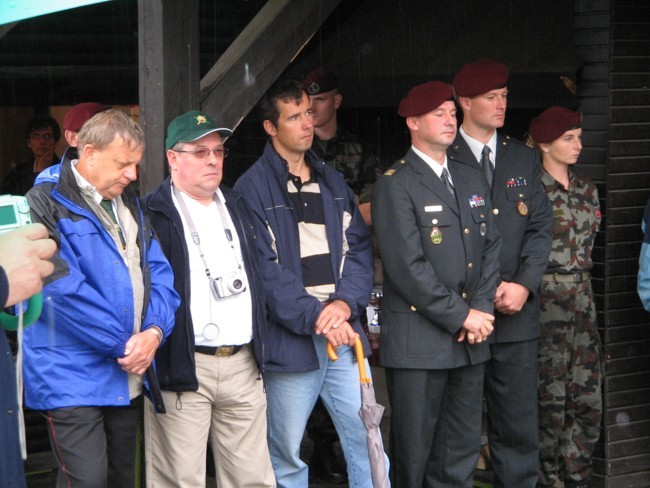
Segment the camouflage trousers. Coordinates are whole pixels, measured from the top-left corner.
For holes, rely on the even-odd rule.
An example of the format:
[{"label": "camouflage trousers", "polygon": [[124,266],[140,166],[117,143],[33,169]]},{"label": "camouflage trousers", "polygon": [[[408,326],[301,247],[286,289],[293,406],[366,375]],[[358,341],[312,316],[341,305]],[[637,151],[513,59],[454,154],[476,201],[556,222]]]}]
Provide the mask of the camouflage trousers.
[{"label": "camouflage trousers", "polygon": [[540,487],[553,487],[556,479],[564,481],[566,486],[581,486],[590,478],[592,469],[591,456],[600,435],[602,412],[600,345],[596,322],[596,313],[590,281],[580,283],[557,283],[544,280],[541,285],[540,300],[541,333],[538,352],[540,453]]}]

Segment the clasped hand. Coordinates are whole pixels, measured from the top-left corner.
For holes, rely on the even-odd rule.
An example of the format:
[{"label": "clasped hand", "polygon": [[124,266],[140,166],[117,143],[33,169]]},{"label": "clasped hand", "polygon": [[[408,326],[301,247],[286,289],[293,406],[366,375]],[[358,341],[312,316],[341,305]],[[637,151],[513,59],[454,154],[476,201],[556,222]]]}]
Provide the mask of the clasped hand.
[{"label": "clasped hand", "polygon": [[315,333],[324,336],[333,347],[337,347],[344,344],[353,346],[358,335],[353,329],[348,321],[351,315],[350,307],[344,301],[338,300],[326,303],[316,322]]},{"label": "clasped hand", "polygon": [[487,340],[488,336],[493,332],[494,328],[493,324],[494,320],[494,316],[476,309],[470,309],[459,333],[458,342],[462,342],[466,339],[468,343],[473,344],[480,343]]}]

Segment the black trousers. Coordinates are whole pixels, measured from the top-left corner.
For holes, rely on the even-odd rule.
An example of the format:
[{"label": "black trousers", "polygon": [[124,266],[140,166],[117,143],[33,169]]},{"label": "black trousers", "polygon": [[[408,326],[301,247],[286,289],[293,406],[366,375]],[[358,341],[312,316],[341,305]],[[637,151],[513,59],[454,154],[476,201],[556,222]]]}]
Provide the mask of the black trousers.
[{"label": "black trousers", "polygon": [[488,438],[494,479],[493,484],[495,488],[506,488],[510,487],[533,488],[537,485],[539,462],[538,395],[538,376],[537,371],[538,339],[513,343],[490,343],[491,358],[486,364],[485,391],[488,419]]},{"label": "black trousers", "polygon": [[142,417],[142,395],[132,401],[129,406],[115,407],[78,407],[54,409],[44,412],[47,418],[51,446],[59,468],[56,488],[129,488],[134,486],[136,477],[135,466],[137,439]]},{"label": "black trousers", "polygon": [[437,487],[441,486],[471,488],[473,475],[480,449],[484,363],[451,369],[433,370],[386,368],[387,385],[391,408],[390,453],[391,486],[409,488]]}]

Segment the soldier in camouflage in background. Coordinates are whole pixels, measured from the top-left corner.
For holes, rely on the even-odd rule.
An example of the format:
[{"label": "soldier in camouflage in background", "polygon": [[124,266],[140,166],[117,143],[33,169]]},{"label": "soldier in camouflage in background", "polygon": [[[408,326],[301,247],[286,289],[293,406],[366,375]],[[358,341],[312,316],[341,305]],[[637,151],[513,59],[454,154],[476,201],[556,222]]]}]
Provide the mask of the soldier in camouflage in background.
[{"label": "soldier in camouflage in background", "polygon": [[541,332],[539,347],[539,392],[540,470],[539,487],[554,487],[557,480],[564,481],[564,488],[587,487],[592,471],[591,455],[599,438],[602,414],[600,347],[597,328],[596,313],[589,271],[592,267],[591,253],[601,218],[597,189],[589,179],[575,174],[570,167],[576,163],[581,150],[581,114],[561,107],[552,107],[531,121],[529,132],[541,153],[543,162],[542,182],[553,207],[553,244],[540,292]]},{"label": "soldier in camouflage in background", "polygon": [[348,131],[339,126],[337,120],[337,113],[343,98],[338,89],[338,82],[336,76],[331,72],[321,67],[308,74],[302,84],[309,95],[312,109],[314,130],[314,140],[312,148],[326,163],[334,167],[344,178],[356,196],[363,218],[367,225],[371,225],[370,209],[371,193],[372,186],[379,175],[379,162],[370,145]]}]

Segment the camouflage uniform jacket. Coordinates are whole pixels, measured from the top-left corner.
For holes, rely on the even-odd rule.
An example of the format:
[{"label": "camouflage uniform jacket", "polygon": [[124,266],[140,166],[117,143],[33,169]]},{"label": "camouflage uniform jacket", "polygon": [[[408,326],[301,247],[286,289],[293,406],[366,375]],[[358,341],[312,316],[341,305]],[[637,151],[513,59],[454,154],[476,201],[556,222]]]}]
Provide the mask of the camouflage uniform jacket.
[{"label": "camouflage uniform jacket", "polygon": [[553,242],[546,273],[558,273],[563,274],[581,271],[586,271],[592,268],[591,254],[594,242],[601,220],[601,216],[597,188],[590,179],[577,175],[569,169],[569,189],[567,190],[548,173],[543,169],[542,176],[542,183],[551,202],[554,216],[553,223]]},{"label": "camouflage uniform jacket", "polygon": [[372,186],[379,175],[378,159],[373,152],[369,144],[359,140],[354,134],[340,128],[334,137],[326,141],[322,141],[315,135],[312,149],[328,164],[341,173],[348,185],[359,198],[359,203],[370,203]]}]

